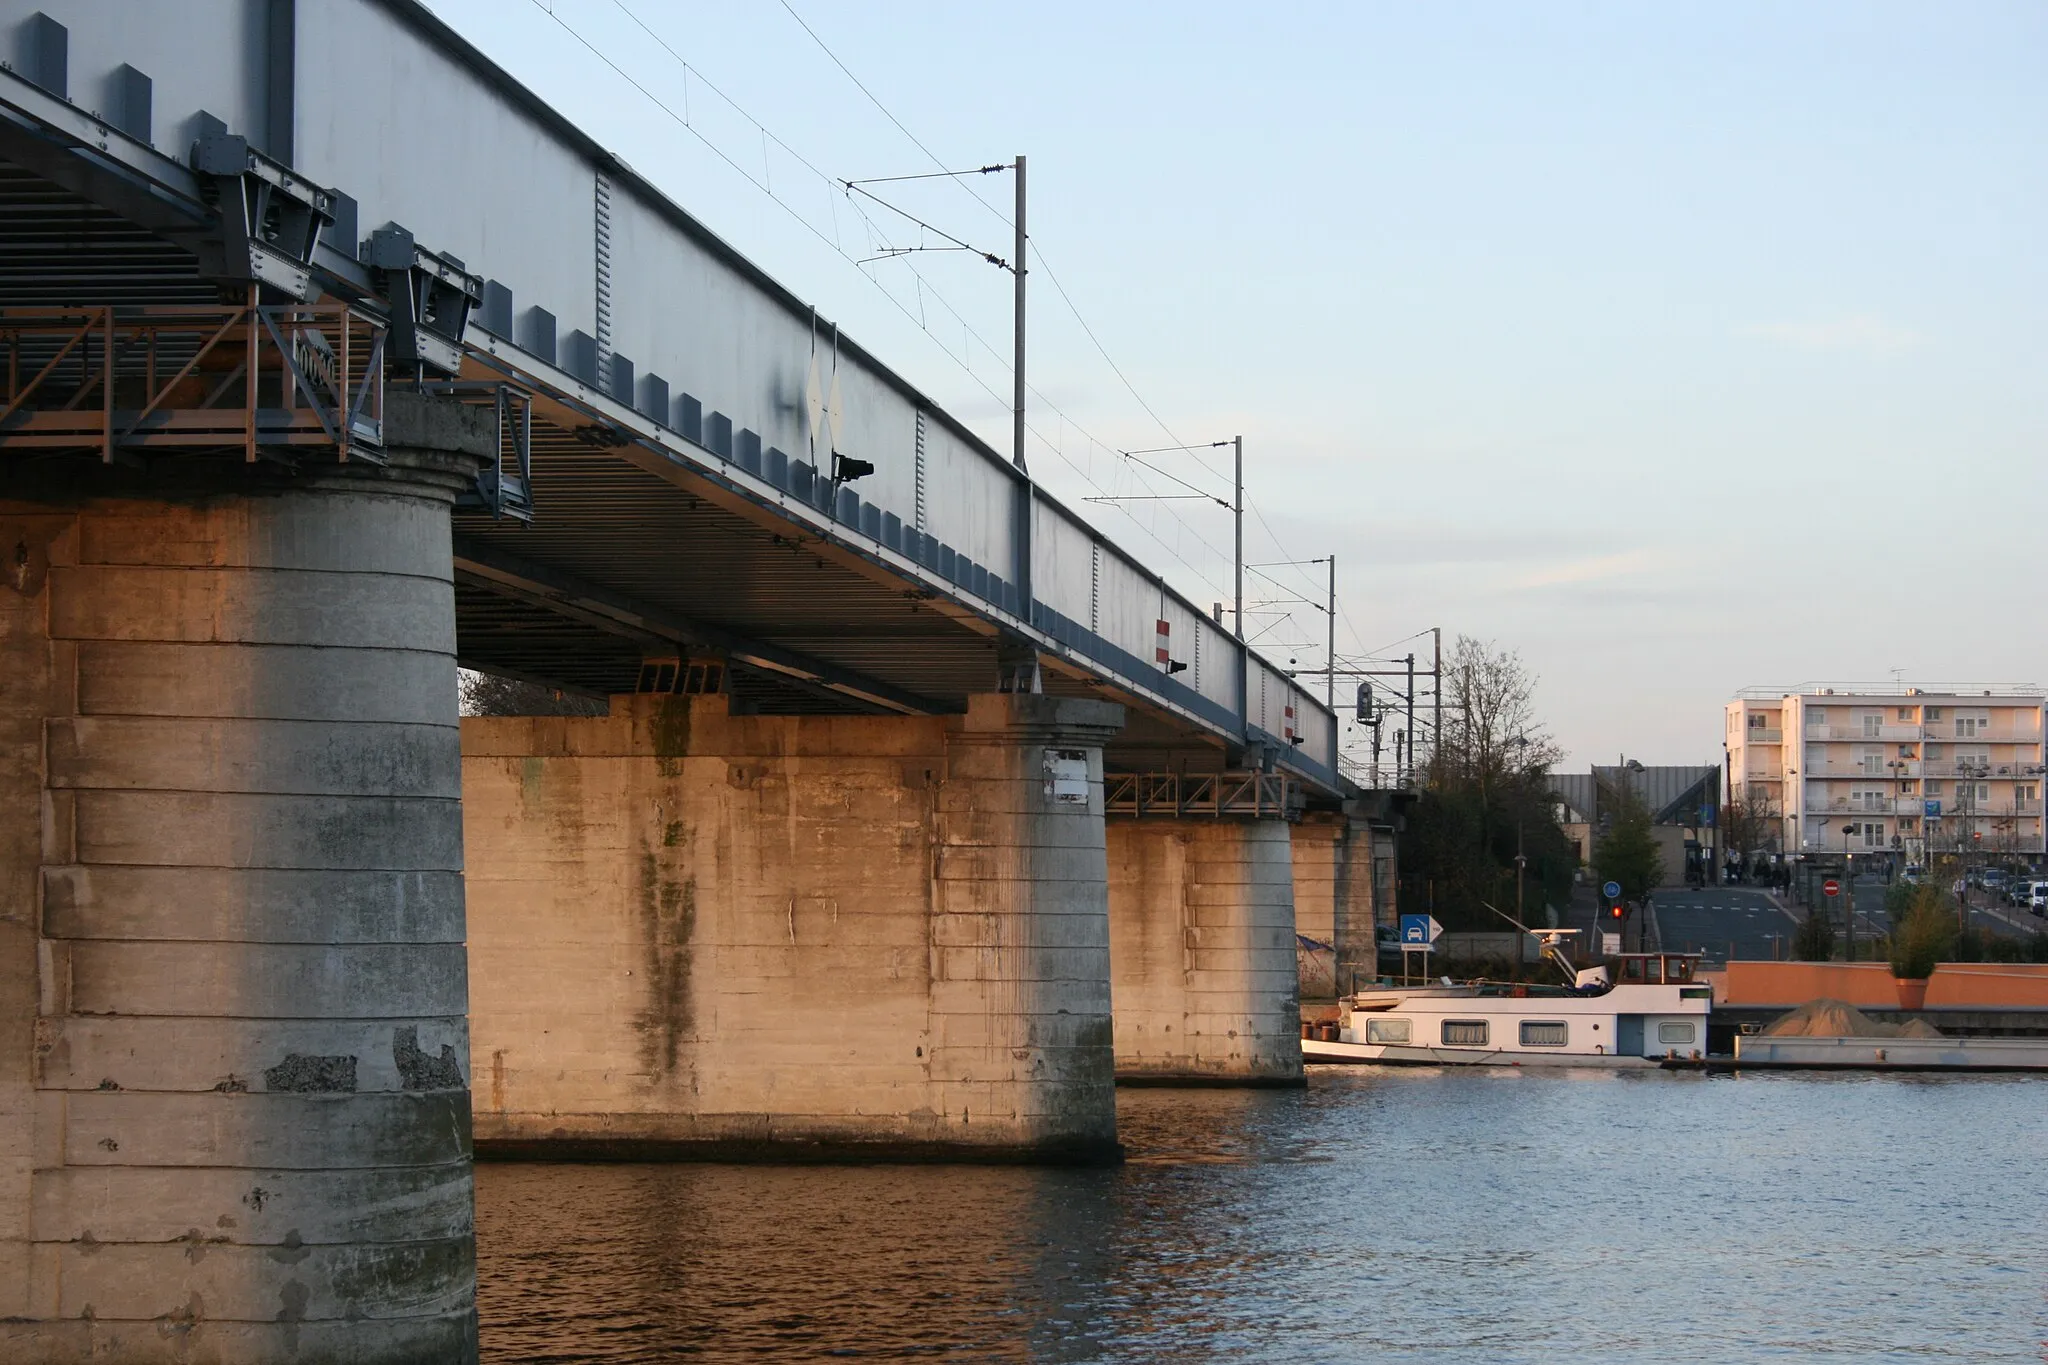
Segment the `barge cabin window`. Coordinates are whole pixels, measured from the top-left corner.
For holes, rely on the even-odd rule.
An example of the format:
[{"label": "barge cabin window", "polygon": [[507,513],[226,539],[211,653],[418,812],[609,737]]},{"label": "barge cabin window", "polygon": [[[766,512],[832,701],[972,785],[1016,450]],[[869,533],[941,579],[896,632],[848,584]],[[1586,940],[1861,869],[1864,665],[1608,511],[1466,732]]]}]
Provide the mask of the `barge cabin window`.
[{"label": "barge cabin window", "polygon": [[1484,1020],[1444,1020],[1441,1025],[1441,1043],[1446,1046],[1483,1047],[1488,1044],[1489,1030],[1488,1022]]},{"label": "barge cabin window", "polygon": [[1625,954],[1616,959],[1617,971],[1614,976],[1618,982],[1650,984],[1675,984],[1692,982],[1698,958],[1695,954]]},{"label": "barge cabin window", "polygon": [[1405,1019],[1374,1018],[1367,1021],[1367,1042],[1375,1044],[1406,1044],[1412,1040],[1412,1021]]},{"label": "barge cabin window", "polygon": [[1568,1027],[1565,1021],[1521,1021],[1520,1026],[1520,1044],[1525,1047],[1564,1047],[1568,1041]]},{"label": "barge cabin window", "polygon": [[1681,1021],[1677,1022],[1659,1022],[1657,1036],[1659,1044],[1674,1045],[1692,1045],[1696,1040],[1696,1026],[1693,1022]]}]

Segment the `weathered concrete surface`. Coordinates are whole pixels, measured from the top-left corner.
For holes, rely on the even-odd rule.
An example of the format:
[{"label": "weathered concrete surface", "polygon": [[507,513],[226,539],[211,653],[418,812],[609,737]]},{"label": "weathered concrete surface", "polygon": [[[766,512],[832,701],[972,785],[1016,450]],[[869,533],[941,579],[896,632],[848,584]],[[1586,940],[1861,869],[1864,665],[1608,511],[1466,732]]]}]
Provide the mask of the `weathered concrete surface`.
[{"label": "weathered concrete surface", "polygon": [[1111,821],[1107,827],[1116,1065],[1118,1079],[1192,1083],[1299,1084],[1303,1077],[1299,1038],[1299,995],[1295,955],[1294,872],[1289,826],[1283,821],[1145,818]]},{"label": "weathered concrete surface", "polygon": [[1335,941],[1337,924],[1336,902],[1344,881],[1344,825],[1339,817],[1311,813],[1296,823],[1291,832],[1291,855],[1293,872],[1297,981],[1303,1005],[1334,1000],[1337,993]]},{"label": "weathered concrete surface", "polygon": [[1312,843],[1327,845],[1330,939],[1334,949],[1331,976],[1335,994],[1345,996],[1378,977],[1376,929],[1386,910],[1380,893],[1393,879],[1395,850],[1393,834],[1354,817],[1326,816],[1304,821],[1296,829],[1297,849],[1306,830]]},{"label": "weathered concrete surface", "polygon": [[[722,698],[616,698],[612,716],[465,719],[463,735],[479,1145],[488,1155],[645,1156],[884,1153],[1027,1158],[1098,1157],[1115,1151],[1100,745],[1121,723],[1121,709],[1104,703],[1007,694],[978,696],[961,718],[731,717]],[[1078,801],[1055,800],[1046,776],[1047,749],[1079,751],[1089,779]]]},{"label": "weathered concrete surface", "polygon": [[1407,795],[1375,792],[1346,803],[1345,818],[1337,852],[1334,903],[1335,980],[1339,994],[1347,994],[1378,978],[1380,969],[1376,928],[1392,932],[1397,923],[1397,836]]},{"label": "weathered concrete surface", "polygon": [[405,473],[168,503],[95,497],[0,503],[0,556],[35,568],[0,581],[0,1360],[243,1362],[474,1360],[475,1334],[459,763],[447,479],[417,465]]}]

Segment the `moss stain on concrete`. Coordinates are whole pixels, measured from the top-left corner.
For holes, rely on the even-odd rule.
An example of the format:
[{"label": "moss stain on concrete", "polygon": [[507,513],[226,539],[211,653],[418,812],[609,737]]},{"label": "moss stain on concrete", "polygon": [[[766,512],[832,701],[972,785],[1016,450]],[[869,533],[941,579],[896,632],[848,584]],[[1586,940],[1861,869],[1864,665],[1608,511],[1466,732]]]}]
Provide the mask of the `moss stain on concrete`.
[{"label": "moss stain on concrete", "polygon": [[691,699],[687,696],[671,696],[662,697],[655,705],[650,727],[658,774],[665,778],[679,777],[682,772],[682,760],[689,752],[691,733]]},{"label": "moss stain on concrete", "polygon": [[[683,1042],[694,1038],[695,1026],[691,980],[696,914],[696,886],[693,877],[676,878],[652,845],[642,842],[637,900],[643,946],[645,1005],[635,1018],[643,1070],[659,1086],[677,1080]],[[664,830],[663,846],[673,846]]]}]

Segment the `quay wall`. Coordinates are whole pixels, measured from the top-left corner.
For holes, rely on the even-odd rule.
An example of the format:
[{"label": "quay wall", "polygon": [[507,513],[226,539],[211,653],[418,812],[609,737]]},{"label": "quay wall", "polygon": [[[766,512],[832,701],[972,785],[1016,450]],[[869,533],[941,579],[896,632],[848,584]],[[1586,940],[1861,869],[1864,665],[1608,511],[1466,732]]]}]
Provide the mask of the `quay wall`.
[{"label": "quay wall", "polygon": [[[1899,998],[1888,963],[1829,963],[1733,961],[1727,964],[1724,982],[1717,987],[1717,1006],[1776,1005],[1795,1006],[1820,997],[1838,999],[1861,1008],[1897,1009]],[[1924,1007],[1931,1009],[2001,1008],[2048,1009],[2048,964],[1942,963],[1930,978]]]}]

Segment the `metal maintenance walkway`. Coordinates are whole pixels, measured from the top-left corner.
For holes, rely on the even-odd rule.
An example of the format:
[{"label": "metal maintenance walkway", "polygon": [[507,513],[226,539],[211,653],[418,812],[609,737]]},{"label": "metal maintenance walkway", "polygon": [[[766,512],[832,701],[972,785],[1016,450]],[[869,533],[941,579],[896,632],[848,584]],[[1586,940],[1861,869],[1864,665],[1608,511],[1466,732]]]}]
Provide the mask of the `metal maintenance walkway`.
[{"label": "metal maintenance walkway", "polygon": [[[458,650],[463,663],[596,693],[636,690],[648,659],[676,658],[675,679],[707,676],[687,661],[713,659],[736,708],[778,712],[960,711],[968,694],[1016,685],[1125,702],[1131,721],[1108,760],[1125,771],[1283,770],[1322,800],[1345,794],[1331,711],[749,261],[410,0],[183,0],[175,6],[0,0],[0,481],[48,457],[148,467],[169,456],[305,462],[378,458],[385,404],[420,386],[494,411],[503,449],[456,516]],[[859,482],[835,480],[835,456],[873,464]]]}]

